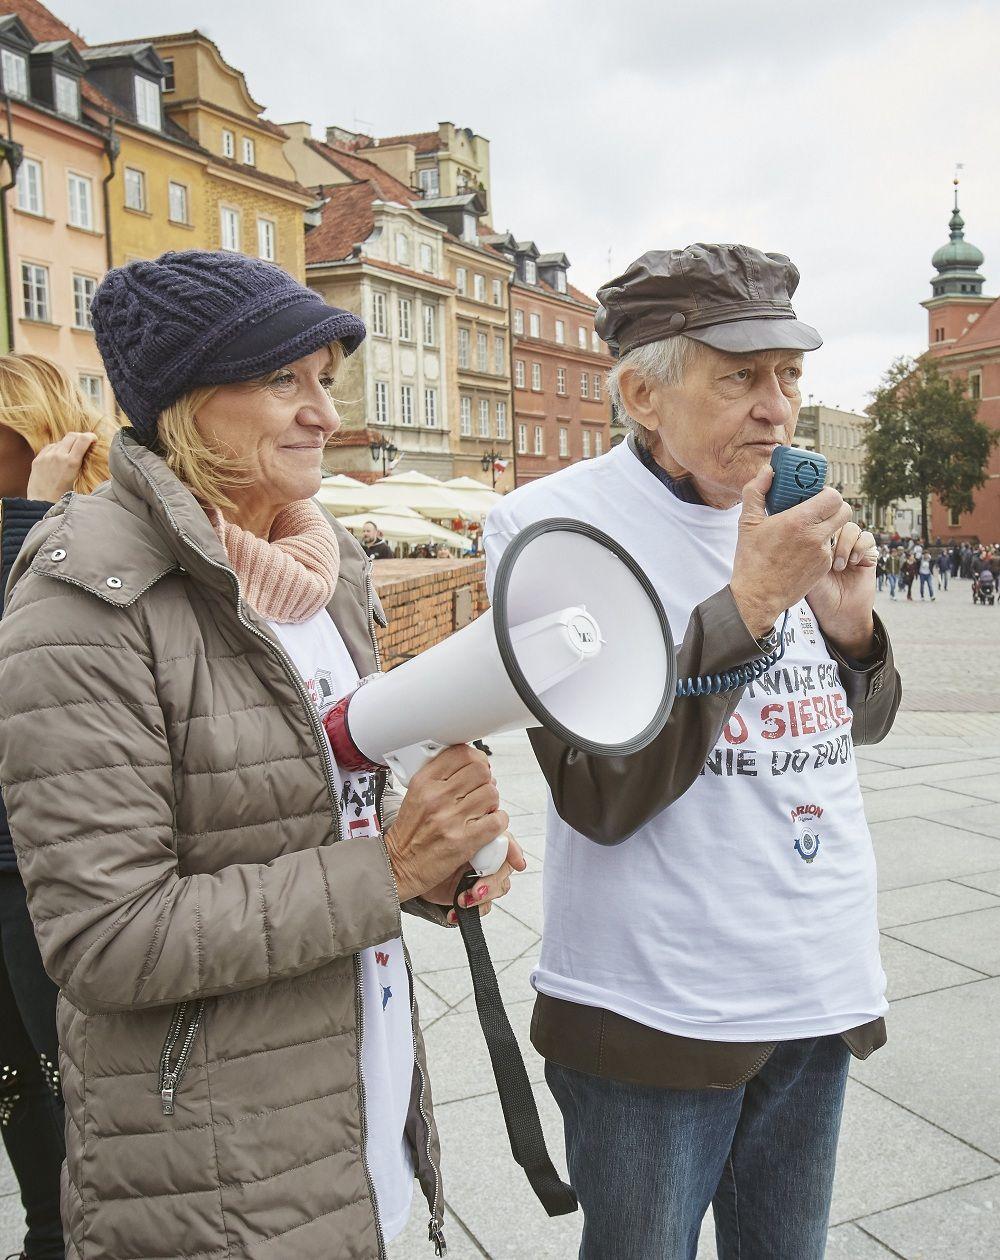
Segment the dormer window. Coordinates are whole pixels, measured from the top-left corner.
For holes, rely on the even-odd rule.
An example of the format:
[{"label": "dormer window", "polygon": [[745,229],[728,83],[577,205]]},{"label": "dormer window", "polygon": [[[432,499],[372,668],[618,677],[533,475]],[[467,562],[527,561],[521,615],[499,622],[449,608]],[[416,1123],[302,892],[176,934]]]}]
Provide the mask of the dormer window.
[{"label": "dormer window", "polygon": [[161,118],[160,88],[158,83],[144,77],[136,75],[134,80],[135,92],[135,107],[137,120],[140,124],[159,131],[162,125]]},{"label": "dormer window", "polygon": [[533,285],[537,283],[537,267],[535,261],[531,259],[525,259],[525,282]]},{"label": "dormer window", "polygon": [[54,77],[55,93],[55,106],[58,113],[71,118],[79,118],[80,114],[79,95],[79,82],[76,78],[56,72]]},{"label": "dormer window", "polygon": [[435,167],[425,168],[419,171],[418,176],[419,185],[424,198],[437,198],[440,194],[439,172],[436,166]]},{"label": "dormer window", "polygon": [[476,243],[478,238],[477,229],[477,220],[475,214],[465,213],[462,217],[462,231],[461,238],[464,242],[471,243]]},{"label": "dormer window", "polygon": [[2,82],[4,92],[11,96],[26,98],[28,94],[28,65],[26,57],[7,48],[2,48]]},{"label": "dormer window", "polygon": [[555,287],[558,292],[565,294],[567,290],[567,285],[566,276],[564,272],[558,269],[555,274]]}]

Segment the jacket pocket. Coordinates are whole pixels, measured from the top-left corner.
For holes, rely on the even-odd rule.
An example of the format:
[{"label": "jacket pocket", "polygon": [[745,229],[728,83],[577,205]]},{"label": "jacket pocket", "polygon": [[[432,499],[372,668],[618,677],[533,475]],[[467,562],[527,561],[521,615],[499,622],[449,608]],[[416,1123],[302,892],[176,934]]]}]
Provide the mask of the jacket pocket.
[{"label": "jacket pocket", "polygon": [[174,1008],[169,1029],[161,1050],[158,1083],[163,1115],[173,1115],[175,1110],[175,1094],[187,1069],[190,1057],[203,1017],[205,1004],[204,1000],[179,1002]]}]

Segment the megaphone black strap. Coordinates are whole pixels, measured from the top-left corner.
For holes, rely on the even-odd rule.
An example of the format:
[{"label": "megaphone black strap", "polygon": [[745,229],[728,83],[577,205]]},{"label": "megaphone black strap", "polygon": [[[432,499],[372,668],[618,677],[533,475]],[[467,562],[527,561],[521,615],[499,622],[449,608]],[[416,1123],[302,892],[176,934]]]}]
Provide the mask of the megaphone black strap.
[{"label": "megaphone black strap", "polygon": [[480,878],[474,872],[463,878],[455,894],[454,905],[469,963],[478,1015],[492,1065],[512,1152],[517,1163],[522,1166],[533,1190],[550,1217],[577,1211],[578,1203],[574,1190],[561,1180],[548,1154],[536,1105],[520,1049],[503,1005],[495,972],[483,932],[479,906],[465,908],[459,904],[460,896]]}]

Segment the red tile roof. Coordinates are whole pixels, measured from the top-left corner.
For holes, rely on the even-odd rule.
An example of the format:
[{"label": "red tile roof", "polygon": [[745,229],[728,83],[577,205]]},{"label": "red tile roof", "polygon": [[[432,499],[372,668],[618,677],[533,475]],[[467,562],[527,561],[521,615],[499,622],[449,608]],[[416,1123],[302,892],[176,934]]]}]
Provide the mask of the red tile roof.
[{"label": "red tile roof", "polygon": [[378,188],[382,199],[399,202],[404,205],[411,205],[413,197],[412,190],[371,161],[351,152],[342,146],[322,142],[309,138],[305,142],[310,149],[356,181],[369,181]]},{"label": "red tile roof", "polygon": [[328,187],[323,190],[328,202],[323,206],[321,223],[307,233],[305,239],[306,264],[339,260],[349,256],[354,245],[368,239],[374,227],[373,201],[381,199],[381,192],[371,180]]},{"label": "red tile roof", "polygon": [[982,313],[977,321],[967,329],[963,335],[940,357],[946,357],[948,353],[961,353],[968,349],[979,346],[993,346],[1000,345],[1000,297]]},{"label": "red tile roof", "polygon": [[7,16],[14,15],[21,19],[38,42],[69,40],[78,51],[88,46],[83,38],[59,19],[37,0],[0,0],[0,11]]},{"label": "red tile roof", "polygon": [[416,133],[378,138],[361,147],[382,147],[400,144],[412,144],[419,153],[436,153],[440,147],[440,138],[437,130],[432,132]]},{"label": "red tile roof", "polygon": [[567,292],[578,301],[585,304],[592,309],[596,311],[598,304],[595,299],[567,282]]}]

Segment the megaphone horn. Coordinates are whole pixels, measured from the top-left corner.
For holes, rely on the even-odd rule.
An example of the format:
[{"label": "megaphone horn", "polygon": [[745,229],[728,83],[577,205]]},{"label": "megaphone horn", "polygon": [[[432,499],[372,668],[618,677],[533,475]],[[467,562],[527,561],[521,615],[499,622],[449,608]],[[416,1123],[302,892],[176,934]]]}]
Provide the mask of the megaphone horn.
[{"label": "megaphone horn", "polygon": [[[618,543],[586,523],[559,518],[539,521],[518,534],[501,557],[494,585],[492,610],[438,644],[386,674],[374,675],[325,714],[324,721],[337,762],[346,769],[391,768],[403,785],[443,748],[503,731],[543,725],[572,746],[595,754],[622,755],[644,748],[664,728],[677,687],[675,649],[665,610],[643,570]],[[480,876],[496,872],[507,854],[506,835],[477,852],[471,864]]]}]

